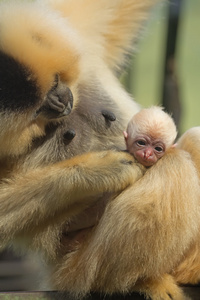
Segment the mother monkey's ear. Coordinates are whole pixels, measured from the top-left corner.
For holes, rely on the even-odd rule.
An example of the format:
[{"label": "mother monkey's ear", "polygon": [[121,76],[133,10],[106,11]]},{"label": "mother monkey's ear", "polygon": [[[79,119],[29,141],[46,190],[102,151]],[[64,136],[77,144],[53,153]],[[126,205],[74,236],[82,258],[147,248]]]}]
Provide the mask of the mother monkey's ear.
[{"label": "mother monkey's ear", "polygon": [[80,0],[76,0],[76,5],[70,4],[72,2],[63,0],[59,1],[45,0],[43,1],[55,9],[61,11],[62,13],[73,25],[80,32],[87,38],[90,44],[90,49],[91,53],[98,53],[102,52],[102,56],[107,65],[112,69],[115,70],[122,66],[125,62],[126,54],[133,50],[133,46],[134,38],[138,37],[138,32],[142,25],[144,20],[146,20],[149,9],[159,0],[144,0],[140,1],[136,0],[128,0],[124,1],[114,0],[88,0],[84,1]]}]

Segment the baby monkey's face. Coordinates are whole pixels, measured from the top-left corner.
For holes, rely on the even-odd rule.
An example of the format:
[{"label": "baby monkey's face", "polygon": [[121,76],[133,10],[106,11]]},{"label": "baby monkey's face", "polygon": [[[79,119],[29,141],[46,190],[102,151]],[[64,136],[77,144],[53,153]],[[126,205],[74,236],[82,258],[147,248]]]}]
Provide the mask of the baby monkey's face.
[{"label": "baby monkey's face", "polygon": [[134,155],[134,156],[138,161],[140,163],[146,167],[149,167],[156,163],[158,159],[160,159],[164,154],[166,149],[165,145],[162,140],[157,139],[153,139],[152,137],[146,135],[142,135],[140,136],[135,137],[131,144],[130,142],[129,145],[129,152]]}]

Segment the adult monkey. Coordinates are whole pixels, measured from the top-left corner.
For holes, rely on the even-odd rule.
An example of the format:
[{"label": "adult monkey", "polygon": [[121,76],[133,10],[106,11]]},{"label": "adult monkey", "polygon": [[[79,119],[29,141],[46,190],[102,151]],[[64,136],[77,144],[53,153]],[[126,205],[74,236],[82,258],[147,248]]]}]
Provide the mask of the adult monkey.
[{"label": "adult monkey", "polygon": [[[84,152],[125,147],[122,133],[128,121],[137,107],[119,85],[113,73],[123,61],[124,54],[130,49],[132,40],[154,1],[126,0],[86,0],[51,1],[47,0],[27,3],[13,1],[0,4],[0,34],[1,64],[7,63],[7,68],[1,68],[1,82],[6,83],[1,88],[1,125],[2,131],[1,142],[2,180],[0,195],[1,215],[0,230],[2,245],[13,241],[44,251],[49,262],[55,266],[54,286],[67,290],[79,296],[94,290],[110,293],[138,290],[155,300],[160,299],[180,299],[184,297],[171,274],[188,253],[198,234],[200,223],[199,200],[199,183],[196,168],[189,154],[192,142],[187,150],[172,149],[138,181],[118,195],[112,195],[132,183],[143,175],[143,169],[139,164],[129,165],[131,157],[127,154],[110,151],[103,154],[99,152],[76,156]],[[48,125],[49,118],[45,121],[45,114],[40,117],[46,97],[59,77],[60,84],[70,88],[74,98],[74,108],[65,120]],[[95,200],[110,200],[98,224],[93,223],[85,225],[80,221],[81,215],[70,224],[69,216],[77,214]],[[18,93],[12,74],[24,82],[30,93],[13,100]],[[8,76],[6,82],[2,80],[4,73]],[[6,101],[7,94],[12,101]],[[57,10],[68,19],[61,17]],[[91,207],[87,212],[91,216]]]}]

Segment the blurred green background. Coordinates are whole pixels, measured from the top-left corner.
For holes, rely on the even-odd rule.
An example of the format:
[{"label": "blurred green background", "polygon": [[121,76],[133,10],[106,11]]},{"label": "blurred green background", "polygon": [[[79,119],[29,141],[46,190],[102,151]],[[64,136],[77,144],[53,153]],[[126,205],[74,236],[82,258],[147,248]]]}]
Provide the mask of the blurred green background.
[{"label": "blurred green background", "polygon": [[[195,126],[200,126],[200,0],[182,0],[182,6],[178,34],[176,54],[176,74],[178,78],[182,111],[179,129],[179,133],[182,133],[189,128]],[[156,6],[139,42],[137,50],[133,57],[132,64],[131,78],[131,84],[130,91],[134,98],[138,102],[143,106],[149,106],[153,104],[160,104],[162,96],[162,84],[164,68],[164,61],[166,44],[168,3]]]}]

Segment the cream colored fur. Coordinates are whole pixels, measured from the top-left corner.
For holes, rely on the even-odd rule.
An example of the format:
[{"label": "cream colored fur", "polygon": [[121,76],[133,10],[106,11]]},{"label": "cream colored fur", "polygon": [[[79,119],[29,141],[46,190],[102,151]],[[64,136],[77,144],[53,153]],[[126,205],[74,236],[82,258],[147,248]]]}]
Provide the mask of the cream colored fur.
[{"label": "cream colored fur", "polygon": [[[171,296],[175,300],[186,299],[176,282],[197,282],[199,278],[199,241],[200,222],[199,155],[198,148],[200,137],[199,129],[187,133],[178,144],[177,148],[170,149],[162,159],[147,171],[141,166],[127,153],[114,151],[92,152],[71,158],[62,142],[62,128],[46,138],[45,126],[32,118],[34,111],[44,102],[42,97],[36,107],[24,114],[1,112],[0,127],[4,131],[0,138],[1,177],[0,194],[0,235],[2,248],[8,243],[18,244],[42,252],[54,271],[51,277],[53,288],[66,290],[80,298],[93,290],[106,293],[139,291],[154,300],[169,300]],[[122,132],[131,116],[138,111],[139,107],[121,87],[115,73],[125,61],[126,54],[130,51],[133,40],[137,37],[140,28],[149,10],[156,1],[152,0],[40,0],[29,3],[25,1],[6,1],[0,4],[0,50],[30,69],[44,97],[51,86],[54,76],[58,73],[63,81],[69,86],[74,96],[74,110],[78,110],[78,106],[84,98],[86,105],[92,101],[92,109],[98,107],[101,98],[105,96],[117,114],[116,128],[113,124],[100,133],[92,121],[92,112],[88,121],[92,131],[84,133],[85,139],[79,153],[95,150],[95,141],[98,140],[99,150],[111,149],[116,141],[116,148],[125,149]],[[73,215],[78,217],[84,209],[106,195],[110,200],[98,224],[89,230],[84,239],[68,254],[63,241],[63,232]],[[37,146],[32,139],[43,135],[43,142]],[[20,149],[20,140],[24,143]]]}]

